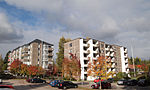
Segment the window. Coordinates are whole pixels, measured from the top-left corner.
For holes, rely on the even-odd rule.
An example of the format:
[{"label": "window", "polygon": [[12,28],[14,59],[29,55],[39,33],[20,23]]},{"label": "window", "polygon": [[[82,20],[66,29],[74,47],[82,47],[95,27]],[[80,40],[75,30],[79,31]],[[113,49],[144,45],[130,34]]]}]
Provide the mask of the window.
[{"label": "window", "polygon": [[101,44],[101,48],[104,48],[104,44]]},{"label": "window", "polygon": [[70,43],[69,46],[72,47],[72,43]]},{"label": "window", "polygon": [[70,48],[69,53],[72,53],[72,49],[71,50]]}]

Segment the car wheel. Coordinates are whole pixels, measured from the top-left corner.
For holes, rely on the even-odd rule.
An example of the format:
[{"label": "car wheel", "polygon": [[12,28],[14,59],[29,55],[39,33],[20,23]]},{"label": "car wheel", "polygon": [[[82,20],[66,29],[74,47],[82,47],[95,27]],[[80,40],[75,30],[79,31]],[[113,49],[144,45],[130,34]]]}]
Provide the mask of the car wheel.
[{"label": "car wheel", "polygon": [[63,89],[67,89],[68,88],[64,86]]},{"label": "car wheel", "polygon": [[78,86],[75,86],[76,89]]},{"label": "car wheel", "polygon": [[44,80],[43,83],[46,83]]},{"label": "car wheel", "polygon": [[92,90],[93,89],[96,87],[92,86]]}]

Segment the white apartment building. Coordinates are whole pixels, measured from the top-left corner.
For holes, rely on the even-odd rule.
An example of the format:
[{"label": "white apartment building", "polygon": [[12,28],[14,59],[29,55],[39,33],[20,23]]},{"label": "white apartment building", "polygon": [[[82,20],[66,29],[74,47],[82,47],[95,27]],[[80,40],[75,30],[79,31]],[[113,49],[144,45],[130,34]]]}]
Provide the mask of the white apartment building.
[{"label": "white apartment building", "polygon": [[[104,56],[110,59],[111,61],[111,69],[110,67],[107,71],[108,74],[110,71],[115,73],[120,72],[122,72],[129,73],[128,64],[127,54],[127,50],[126,48],[122,46],[106,44],[106,43],[101,41],[89,38],[89,39],[78,38],[76,39],[75,39],[64,44],[64,57],[69,58],[70,58],[70,54],[69,53],[75,54],[80,61],[81,65],[81,80],[94,80],[95,78],[96,77],[89,76],[87,75],[88,63],[89,61],[96,60],[99,58],[97,57]],[[112,77],[114,76],[109,76]],[[115,77],[115,74],[114,75]]]},{"label": "white apartment building", "polygon": [[17,59],[24,63],[24,64],[31,65],[38,65],[44,68],[44,69],[48,69],[48,65],[51,64],[53,64],[53,44],[50,44],[46,42],[42,41],[38,39],[36,39],[31,42],[27,44],[25,44],[21,46],[20,46],[12,51],[9,55],[9,65],[15,60]]}]

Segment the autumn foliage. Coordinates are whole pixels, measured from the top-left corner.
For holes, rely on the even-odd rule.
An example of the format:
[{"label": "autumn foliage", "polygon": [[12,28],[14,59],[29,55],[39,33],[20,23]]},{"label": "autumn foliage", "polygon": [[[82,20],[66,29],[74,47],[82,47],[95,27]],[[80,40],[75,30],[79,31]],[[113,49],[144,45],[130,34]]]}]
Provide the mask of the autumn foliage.
[{"label": "autumn foliage", "polygon": [[111,63],[108,62],[112,62],[110,61],[112,60],[106,59],[107,58],[102,56],[100,57],[96,60],[94,60],[88,63],[88,68],[87,72],[88,76],[97,77],[98,76],[107,78],[114,72],[111,72],[107,73],[107,68],[108,70],[111,66]]},{"label": "autumn foliage", "polygon": [[31,76],[39,76],[44,74],[45,72],[45,71],[42,67],[29,65],[29,66],[25,64],[24,64],[19,60],[15,60],[11,63],[10,68],[11,73],[18,75],[26,76],[24,75]]},{"label": "autumn foliage", "polygon": [[65,58],[64,59],[62,65],[62,76],[69,79],[76,78],[74,79],[79,79],[80,78],[81,68],[80,62],[75,55],[71,54],[70,54],[72,58],[71,59]]},{"label": "autumn foliage", "polygon": [[20,72],[20,70],[22,62],[17,59],[18,60],[14,60],[10,66],[10,71],[15,74],[21,73]]}]

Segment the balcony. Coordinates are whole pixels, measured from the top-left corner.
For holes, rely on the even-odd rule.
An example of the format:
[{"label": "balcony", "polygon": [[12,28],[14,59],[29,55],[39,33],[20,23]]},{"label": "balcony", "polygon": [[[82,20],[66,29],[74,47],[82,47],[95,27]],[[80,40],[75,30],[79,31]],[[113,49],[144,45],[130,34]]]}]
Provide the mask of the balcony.
[{"label": "balcony", "polygon": [[49,53],[48,56],[51,56],[49,57],[53,56],[53,53]]},{"label": "balcony", "polygon": [[115,62],[115,58],[113,57],[111,60],[111,62]]},{"label": "balcony", "polygon": [[110,56],[110,52],[106,52],[106,56]]},{"label": "balcony", "polygon": [[88,64],[84,64],[84,67],[88,67]]},{"label": "balcony", "polygon": [[89,60],[89,57],[85,56],[87,57],[82,58],[85,60]]},{"label": "balcony", "polygon": [[114,52],[113,52],[109,55],[113,57],[114,56]]},{"label": "balcony", "polygon": [[29,62],[29,59],[23,59],[23,62]]},{"label": "balcony", "polygon": [[87,74],[87,71],[84,71],[84,74]]},{"label": "balcony", "polygon": [[93,44],[93,47],[100,47],[100,44],[99,46],[98,42],[95,44]]},{"label": "balcony", "polygon": [[107,73],[111,72],[111,68],[109,68],[107,72]]},{"label": "balcony", "polygon": [[93,49],[93,53],[99,53],[98,47],[97,49]]},{"label": "balcony", "polygon": [[114,51],[111,47],[110,51]]},{"label": "balcony", "polygon": [[90,46],[89,42],[88,44],[83,44],[84,47],[89,48]]},{"label": "balcony", "polygon": [[28,52],[29,50],[26,46],[23,50],[24,52]]},{"label": "balcony", "polygon": [[124,54],[124,57],[127,57],[127,54]]},{"label": "balcony", "polygon": [[51,51],[55,50],[52,48],[47,49],[50,51]]},{"label": "balcony", "polygon": [[105,48],[105,50],[109,51],[110,49],[109,48]]},{"label": "balcony", "polygon": [[115,68],[116,64],[114,62],[111,67],[114,68]]},{"label": "balcony", "polygon": [[96,57],[93,57],[93,60],[97,60],[99,56],[98,54]]},{"label": "balcony", "polygon": [[112,71],[115,72],[117,70],[113,68]]},{"label": "balcony", "polygon": [[125,68],[128,68],[128,64],[125,64]]}]

